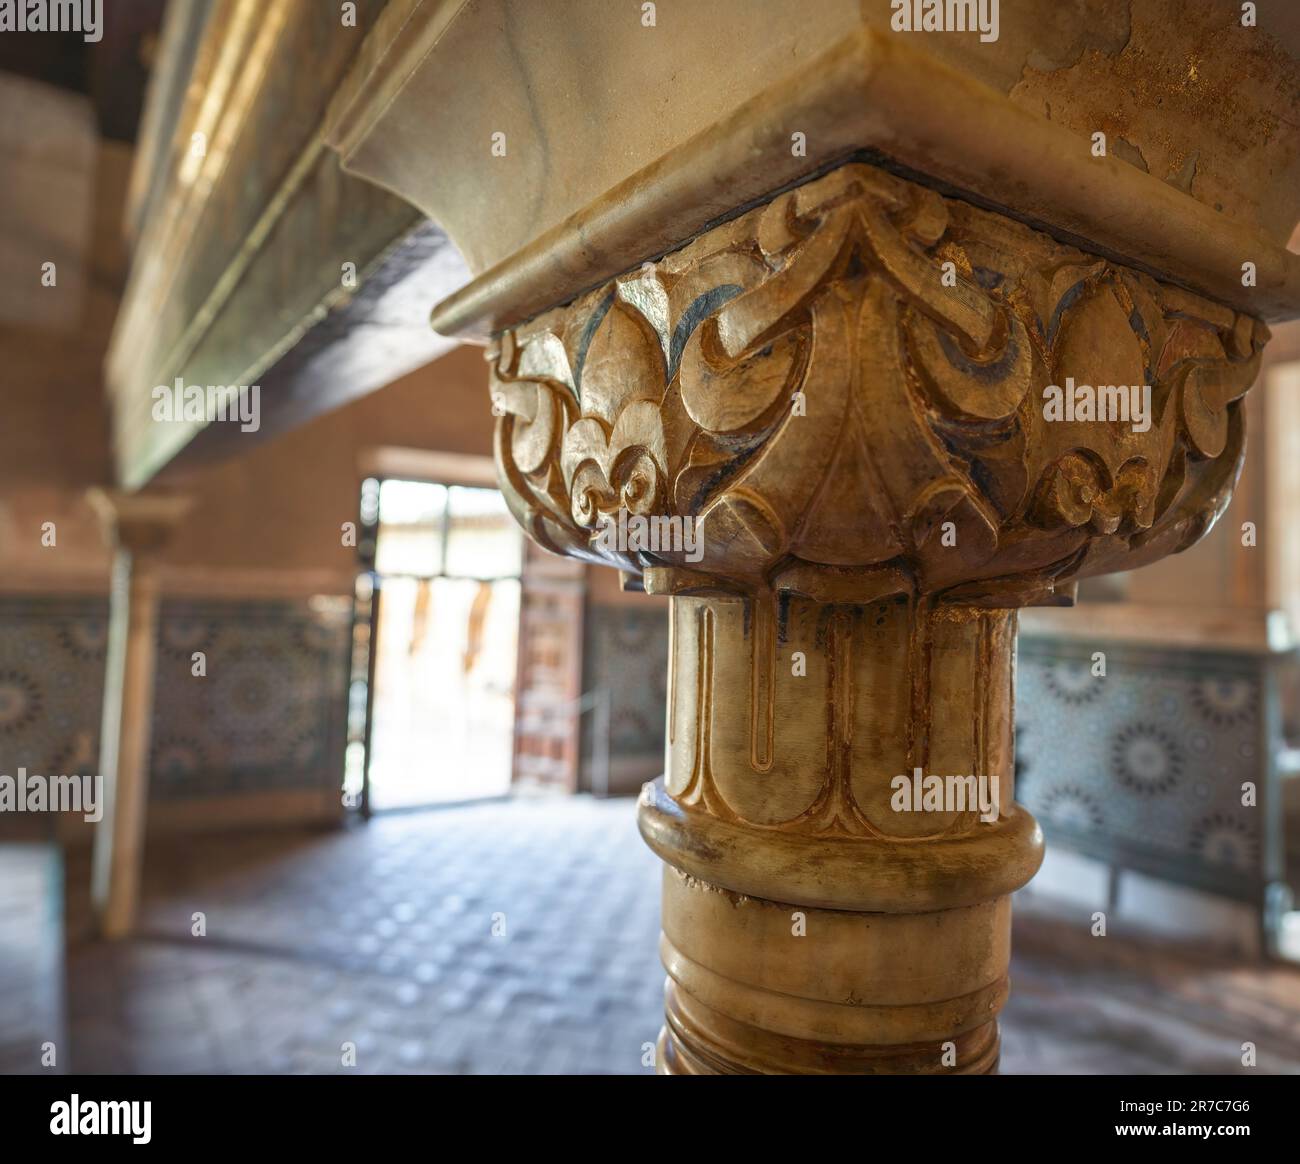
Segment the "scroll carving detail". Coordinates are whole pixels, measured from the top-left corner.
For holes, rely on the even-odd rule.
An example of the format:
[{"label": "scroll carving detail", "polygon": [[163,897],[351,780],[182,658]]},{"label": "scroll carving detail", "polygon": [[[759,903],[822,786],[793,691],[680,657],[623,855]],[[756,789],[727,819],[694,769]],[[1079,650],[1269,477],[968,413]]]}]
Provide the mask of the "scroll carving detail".
[{"label": "scroll carving detail", "polygon": [[[1193,544],[1226,506],[1244,452],[1242,397],[1254,378],[1268,329],[1248,316],[1052,240],[1043,233],[870,167],[854,163],[780,196],[671,253],[501,337],[491,356],[501,482],[516,516],[544,547],[647,575],[649,587],[696,593],[790,591],[816,598],[868,601],[904,593],[993,607],[1048,601],[1078,577],[1132,568]],[[1151,385],[1151,425],[1143,432],[1123,422],[1045,420],[1042,389],[1069,379],[1092,385]],[[633,515],[694,518],[703,535],[703,559],[694,564],[672,549],[609,552],[596,540],[602,524],[622,508]]]}]

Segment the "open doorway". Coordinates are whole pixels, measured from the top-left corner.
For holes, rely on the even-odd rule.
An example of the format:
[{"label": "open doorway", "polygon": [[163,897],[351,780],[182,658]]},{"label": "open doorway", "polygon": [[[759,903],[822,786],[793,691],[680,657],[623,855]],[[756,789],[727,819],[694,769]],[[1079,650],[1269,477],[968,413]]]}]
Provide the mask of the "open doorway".
[{"label": "open doorway", "polygon": [[366,807],[373,812],[506,795],[511,785],[523,538],[497,489],[389,478],[378,482],[370,619],[371,641]]}]

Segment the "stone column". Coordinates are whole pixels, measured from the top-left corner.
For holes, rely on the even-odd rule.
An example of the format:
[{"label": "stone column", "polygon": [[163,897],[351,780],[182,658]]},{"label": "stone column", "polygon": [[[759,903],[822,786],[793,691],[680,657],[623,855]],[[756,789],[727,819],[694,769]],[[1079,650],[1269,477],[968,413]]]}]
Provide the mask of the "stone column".
[{"label": "stone column", "polygon": [[104,811],[94,836],[92,867],[92,901],[101,934],[108,939],[127,936],[134,926],[139,894],[147,803],[159,597],[157,571],[159,553],[191,503],[188,498],[154,492],[134,494],[95,488],[88,497],[101,520],[107,541],[114,552],[110,601],[110,617],[99,764],[103,785]]},{"label": "stone column", "polygon": [[[667,771],[663,784],[647,789],[640,810],[641,831],[666,863],[662,952],[669,974],[662,1066],[671,1073],[982,1072],[997,1064],[996,1016],[1007,994],[1011,892],[1031,878],[1041,858],[1042,840],[1032,817],[1012,804],[1012,669],[1015,612],[897,598],[866,604],[790,598],[773,614],[770,600],[674,599]],[[958,811],[923,807],[909,791],[900,802],[890,778],[915,772],[988,776],[981,822],[979,781],[963,781]]]},{"label": "stone column", "polygon": [[[674,598],[665,778],[641,797],[640,831],[665,862],[663,959],[668,971],[666,1021],[657,1065],[662,1073],[986,1073],[998,1065],[997,1015],[1008,990],[1011,893],[1033,875],[1042,857],[1041,832],[1012,796],[1015,609],[1030,604],[1070,604],[1078,577],[1133,567],[1190,546],[1226,506],[1244,451],[1242,396],[1253,380],[1267,329],[1253,318],[871,166],[849,163],[496,338],[490,350],[501,482],[517,518],[543,547],[620,566],[646,590]],[[1122,417],[1076,409],[1058,417],[1045,390],[1068,381],[1125,386]]]}]

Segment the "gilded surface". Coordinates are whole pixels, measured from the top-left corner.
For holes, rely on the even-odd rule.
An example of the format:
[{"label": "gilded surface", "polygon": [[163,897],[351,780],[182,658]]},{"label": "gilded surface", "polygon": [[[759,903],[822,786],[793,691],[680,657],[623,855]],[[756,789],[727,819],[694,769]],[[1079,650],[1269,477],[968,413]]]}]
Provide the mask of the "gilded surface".
[{"label": "gilded surface", "polygon": [[[853,164],[809,183],[501,338],[491,357],[501,481],[517,517],[540,543],[558,552],[602,560],[636,573],[669,566],[667,589],[786,590],[865,601],[893,594],[920,594],[997,607],[1042,601],[1077,577],[1131,568],[1191,545],[1226,506],[1245,446],[1240,399],[1254,378],[1268,329],[1247,316],[1051,240],[1044,234],[864,165]],[[1150,385],[1151,425],[1045,420],[1043,389],[1069,379],[1088,385]],[[595,542],[601,525],[622,507],[631,514],[696,518],[703,536],[703,559],[689,564],[681,551],[610,553]]]},{"label": "gilded surface", "polygon": [[[1015,606],[1069,599],[1077,577],[1135,567],[1191,545],[1227,506],[1244,451],[1242,402],[1269,333],[1254,319],[867,165],[849,164],[716,228],[680,249],[499,337],[490,354],[500,482],[516,517],[542,546],[639,574],[647,590],[674,594],[665,778],[639,805],[641,833],[666,862],[663,957],[670,978],[658,1065],[664,1073],[963,1073],[995,1070],[1010,944],[1010,897],[1041,861],[1042,833],[1012,798]],[[982,780],[999,801],[992,814],[953,804],[911,812],[892,801],[894,777],[915,773]],[[609,523],[630,517],[697,522],[697,545],[610,543]],[[1123,417],[1053,413],[1044,390],[1080,385],[1130,409]]]}]

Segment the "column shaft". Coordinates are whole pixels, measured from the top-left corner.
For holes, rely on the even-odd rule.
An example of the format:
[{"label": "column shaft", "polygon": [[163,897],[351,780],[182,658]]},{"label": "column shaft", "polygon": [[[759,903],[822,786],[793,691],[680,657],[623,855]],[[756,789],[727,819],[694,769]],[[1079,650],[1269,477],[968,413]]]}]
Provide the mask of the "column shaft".
[{"label": "column shaft", "polygon": [[1012,687],[1015,613],[900,598],[864,605],[761,599],[674,598],[666,779],[641,799],[642,834],[665,861],[663,959],[668,972],[667,1019],[658,1066],[666,1073],[980,1073],[995,1070],[998,1050],[996,1016],[1006,996],[1010,941],[1010,893],[1032,876],[1041,858],[1041,837],[1032,819],[1012,803]]},{"label": "column shaft", "polygon": [[104,781],[105,812],[95,835],[92,871],[92,899],[103,935],[112,939],[128,935],[134,924],[138,901],[147,805],[157,632],[158,590],[154,566],[147,560],[137,560],[128,549],[118,549],[114,560],[99,769]]}]

